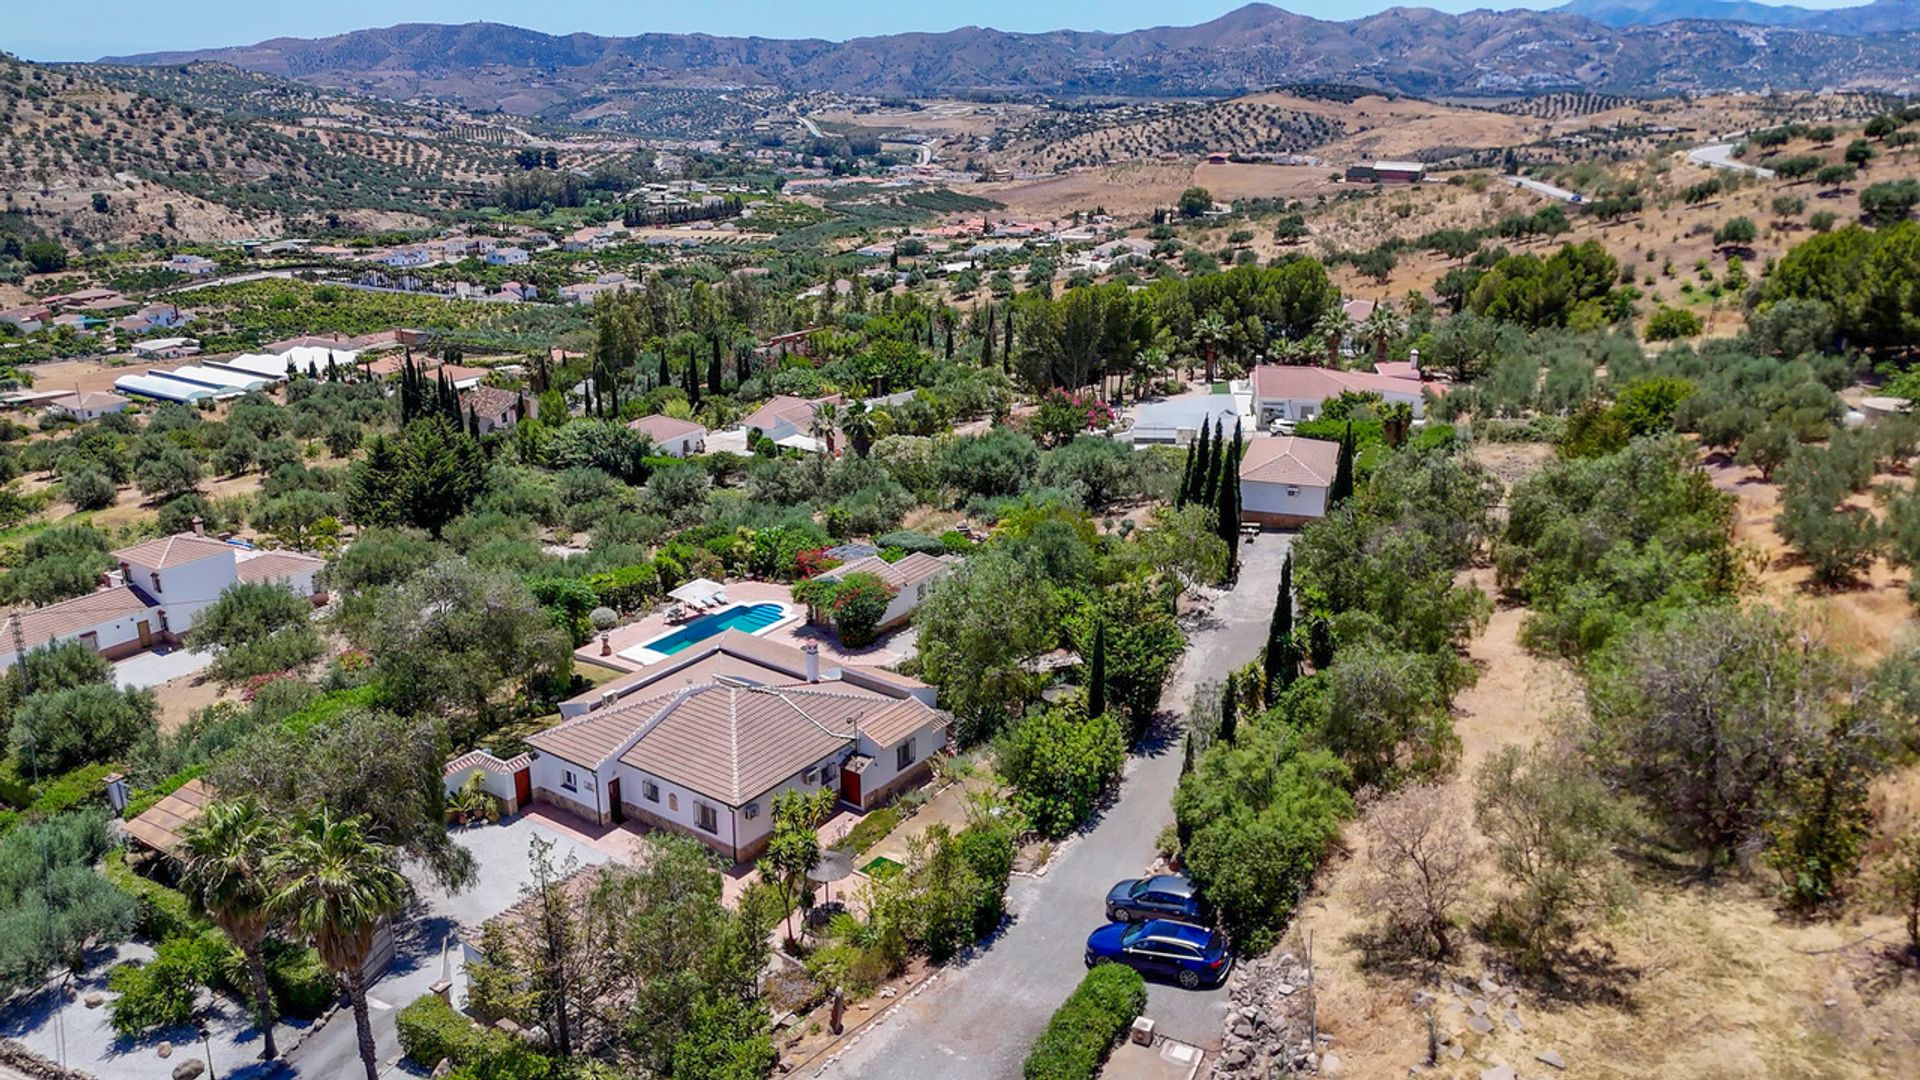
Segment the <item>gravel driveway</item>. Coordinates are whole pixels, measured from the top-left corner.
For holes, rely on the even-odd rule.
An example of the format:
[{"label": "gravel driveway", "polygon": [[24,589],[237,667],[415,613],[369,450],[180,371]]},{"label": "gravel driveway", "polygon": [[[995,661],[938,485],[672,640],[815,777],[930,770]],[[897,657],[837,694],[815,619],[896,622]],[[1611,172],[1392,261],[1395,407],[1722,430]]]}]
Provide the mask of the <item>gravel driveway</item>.
[{"label": "gravel driveway", "polygon": [[[1018,1076],[1024,1055],[1053,1012],[1083,977],[1086,934],[1104,922],[1103,897],[1114,881],[1138,875],[1154,858],[1156,837],[1172,819],[1171,797],[1179,778],[1181,757],[1177,732],[1138,748],[1130,761],[1118,797],[1090,831],[1066,843],[1043,878],[1016,878],[1009,891],[1010,925],[980,953],[949,965],[928,991],[903,1003],[819,1074],[844,1079],[970,1080]],[[1242,549],[1243,570],[1236,588],[1218,598],[1208,622],[1196,632],[1164,699],[1168,708],[1182,711],[1194,686],[1254,659],[1263,644],[1290,535],[1267,533]],[[1227,1004],[1226,990],[1193,992],[1150,982],[1147,1014],[1156,1019],[1161,1034],[1206,1048],[1217,1047]]]}]

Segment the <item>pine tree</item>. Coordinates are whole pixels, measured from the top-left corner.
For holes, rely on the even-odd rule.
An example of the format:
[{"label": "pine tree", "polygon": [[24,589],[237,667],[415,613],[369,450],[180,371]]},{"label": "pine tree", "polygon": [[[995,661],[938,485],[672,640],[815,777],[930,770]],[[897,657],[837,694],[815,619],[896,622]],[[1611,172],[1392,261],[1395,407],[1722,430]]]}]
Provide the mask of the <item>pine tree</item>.
[{"label": "pine tree", "polygon": [[1292,558],[1290,552],[1283,562],[1275,609],[1270,622],[1264,660],[1266,691],[1265,701],[1270,708],[1283,691],[1297,679],[1299,672],[1299,659],[1297,645],[1294,640],[1294,602],[1292,582]]},{"label": "pine tree", "polygon": [[1228,674],[1222,693],[1220,722],[1216,739],[1223,743],[1233,743],[1237,729],[1238,709],[1237,678],[1232,672]]},{"label": "pine tree", "polygon": [[1106,632],[1103,620],[1097,626],[1087,681],[1087,716],[1097,717],[1106,713]]}]

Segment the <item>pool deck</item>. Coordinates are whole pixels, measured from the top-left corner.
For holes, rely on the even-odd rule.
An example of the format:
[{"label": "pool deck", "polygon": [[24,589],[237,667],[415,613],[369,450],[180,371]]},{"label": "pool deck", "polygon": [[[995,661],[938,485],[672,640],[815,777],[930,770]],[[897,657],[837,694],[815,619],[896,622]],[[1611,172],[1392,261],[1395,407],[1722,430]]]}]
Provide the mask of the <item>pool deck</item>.
[{"label": "pool deck", "polygon": [[[803,608],[793,600],[791,589],[783,584],[753,581],[727,582],[725,590],[730,606],[741,606],[763,603],[779,603],[793,609],[791,617],[755,636],[795,648],[810,644],[818,645],[823,662],[830,665],[848,664],[890,667],[911,653],[912,632],[908,631],[885,635],[872,646],[862,649],[844,649],[830,629],[808,625]],[[664,607],[607,633],[604,647],[599,634],[575,651],[577,661],[625,672],[635,671],[662,658],[637,647],[686,624],[670,624],[665,618]]]}]

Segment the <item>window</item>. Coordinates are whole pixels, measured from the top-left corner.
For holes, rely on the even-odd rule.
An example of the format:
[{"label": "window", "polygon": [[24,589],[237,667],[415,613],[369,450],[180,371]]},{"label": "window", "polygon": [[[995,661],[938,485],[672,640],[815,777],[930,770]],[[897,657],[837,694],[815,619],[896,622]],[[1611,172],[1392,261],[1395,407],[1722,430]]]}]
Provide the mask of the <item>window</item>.
[{"label": "window", "polygon": [[913,765],[916,759],[915,752],[915,739],[910,738],[898,747],[896,753],[896,771],[905,771]]},{"label": "window", "polygon": [[696,814],[698,827],[704,831],[717,834],[717,811],[715,807],[699,802],[696,806]]},{"label": "window", "polygon": [[642,780],[642,792],[644,800],[656,804],[660,802],[660,791],[657,783],[650,780]]},{"label": "window", "polygon": [[817,771],[814,767],[809,767],[802,773],[802,784],[805,786],[813,786],[817,781]]},{"label": "window", "polygon": [[577,775],[572,769],[563,769],[561,785],[564,790],[577,792],[579,788]]},{"label": "window", "polygon": [[1288,485],[1286,491],[1287,496],[1290,498],[1297,497],[1301,491],[1297,485]]}]

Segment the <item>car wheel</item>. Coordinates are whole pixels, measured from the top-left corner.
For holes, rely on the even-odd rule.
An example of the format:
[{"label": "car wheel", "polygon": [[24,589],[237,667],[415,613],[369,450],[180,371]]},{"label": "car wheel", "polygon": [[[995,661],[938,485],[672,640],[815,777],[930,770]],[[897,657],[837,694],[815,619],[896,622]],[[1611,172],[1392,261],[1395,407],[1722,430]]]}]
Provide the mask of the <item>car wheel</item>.
[{"label": "car wheel", "polygon": [[1131,913],[1123,909],[1111,908],[1108,912],[1108,917],[1110,922],[1131,922]]},{"label": "car wheel", "polygon": [[1191,990],[1199,987],[1201,979],[1198,973],[1191,970],[1184,969],[1179,972],[1178,981],[1183,988]]}]

